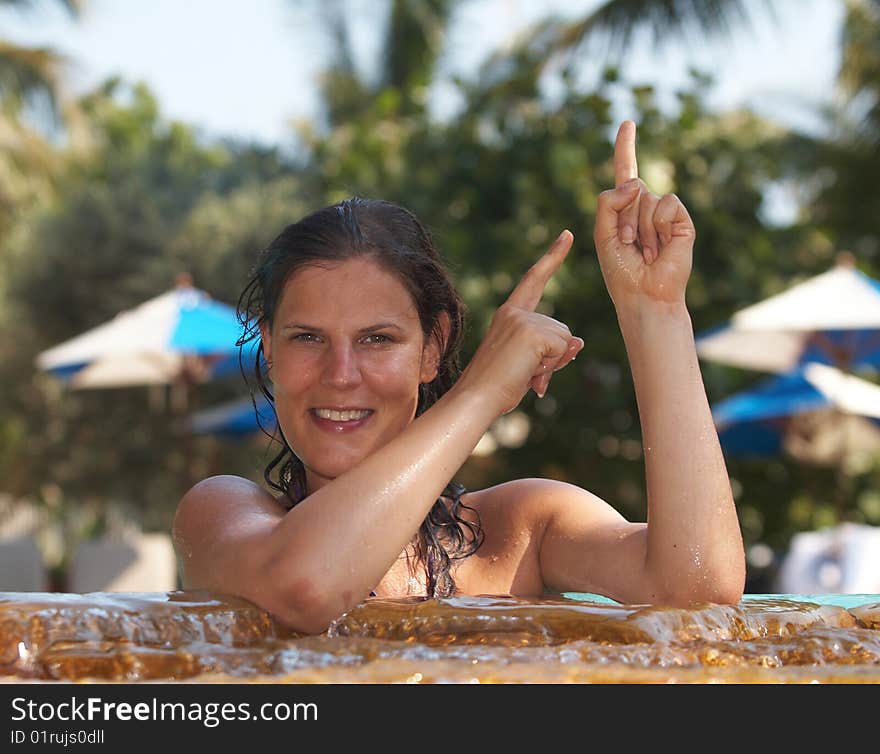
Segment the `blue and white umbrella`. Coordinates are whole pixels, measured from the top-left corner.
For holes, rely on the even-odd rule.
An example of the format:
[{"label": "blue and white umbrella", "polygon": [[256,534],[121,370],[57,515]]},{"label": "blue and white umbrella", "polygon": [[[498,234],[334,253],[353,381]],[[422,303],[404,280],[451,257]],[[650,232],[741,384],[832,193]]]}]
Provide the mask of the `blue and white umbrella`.
[{"label": "blue and white umbrella", "polygon": [[849,260],[843,259],[834,268],[734,314],[729,323],[700,334],[696,342],[700,358],[749,369],[778,373],[783,373],[810,362],[820,362],[853,371],[865,367],[880,367],[880,282],[858,271]]},{"label": "blue and white umbrella", "polygon": [[839,466],[851,463],[853,455],[870,456],[880,451],[880,386],[823,364],[811,363],[784,375],[767,378],[754,388],[734,395],[714,405],[712,411],[722,447],[726,454],[764,458],[787,454],[800,460],[819,465]]},{"label": "blue and white umbrella", "polygon": [[215,367],[228,364],[238,353],[236,342],[243,332],[233,307],[214,300],[205,292],[182,283],[174,289],[117,315],[114,319],[39,354],[37,358],[37,367],[59,377],[72,389],[125,387],[134,385],[169,384],[184,378],[193,381],[204,381],[214,376]]},{"label": "blue and white umbrella", "polygon": [[253,400],[249,397],[228,402],[196,413],[189,420],[189,430],[198,434],[208,434],[239,438],[248,436],[263,430],[271,434],[275,431],[277,424],[274,408],[262,394],[258,394]]}]

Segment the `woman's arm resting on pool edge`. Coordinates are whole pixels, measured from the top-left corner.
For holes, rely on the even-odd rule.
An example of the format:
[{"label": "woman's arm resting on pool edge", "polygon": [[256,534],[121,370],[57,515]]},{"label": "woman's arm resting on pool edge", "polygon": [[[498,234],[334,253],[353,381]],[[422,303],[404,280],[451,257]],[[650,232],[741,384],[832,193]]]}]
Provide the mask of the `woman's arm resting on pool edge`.
[{"label": "woman's arm resting on pool edge", "polygon": [[[606,578],[623,582],[620,594],[609,595],[627,602],[659,602],[684,605],[692,601],[737,602],[741,597],[746,575],[741,534],[726,467],[701,376],[690,317],[685,304],[685,288],[690,272],[695,231],[683,203],[673,195],[654,197],[637,177],[634,123],[622,124],[615,147],[615,188],[600,195],[594,238],[605,282],[616,309],[633,376],[641,424],[645,462],[648,508],[647,525],[642,532],[621,523],[585,528],[579,522],[576,504],[551,519],[545,533],[546,547],[559,550],[553,558],[541,555],[551,566],[547,577],[553,583],[577,568],[578,553],[593,547],[604,553]],[[632,576],[622,576],[614,569],[629,570]]]},{"label": "woman's arm resting on pool edge", "polygon": [[266,542],[283,518],[285,512],[281,505],[253,482],[236,476],[222,475],[202,480],[186,493],[178,506],[172,526],[172,535],[182,575],[183,586],[187,589],[202,589],[244,597],[259,603],[260,589],[264,581]]},{"label": "woman's arm resting on pool edge", "polygon": [[496,314],[479,348],[454,386],[402,432],[308,496],[286,514],[259,495],[257,486],[220,477],[199,484],[183,498],[175,526],[177,547],[187,562],[186,574],[192,585],[237,594],[253,601],[290,626],[311,633],[323,631],[330,623],[363,599],[377,585],[408,544],[435,501],[495,419],[516,406],[530,388],[542,394],[553,372],[568,364],[584,344],[566,326],[534,311],[547,283],[566,256],[574,239],[565,231],[526,274]]}]

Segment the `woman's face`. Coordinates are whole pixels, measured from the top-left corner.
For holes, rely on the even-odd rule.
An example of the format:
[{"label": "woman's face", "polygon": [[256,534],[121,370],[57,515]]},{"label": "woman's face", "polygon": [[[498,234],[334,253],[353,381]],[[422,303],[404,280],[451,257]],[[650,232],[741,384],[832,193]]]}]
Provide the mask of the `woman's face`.
[{"label": "woman's face", "polygon": [[301,268],[286,282],[271,329],[261,328],[264,351],[275,398],[276,413],[288,444],[306,466],[308,492],[315,491],[390,441],[412,421],[417,405],[419,384],[435,379],[440,350],[434,338],[425,338],[414,302],[400,280],[369,257],[361,256],[342,262]]}]

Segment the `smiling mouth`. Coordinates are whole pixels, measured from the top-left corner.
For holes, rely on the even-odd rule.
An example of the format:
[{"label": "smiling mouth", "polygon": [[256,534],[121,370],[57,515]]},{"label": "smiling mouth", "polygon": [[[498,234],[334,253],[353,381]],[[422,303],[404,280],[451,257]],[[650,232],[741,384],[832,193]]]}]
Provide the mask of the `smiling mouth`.
[{"label": "smiling mouth", "polygon": [[373,410],[365,409],[339,410],[323,408],[312,409],[312,411],[318,418],[336,422],[345,422],[362,420],[373,413]]}]

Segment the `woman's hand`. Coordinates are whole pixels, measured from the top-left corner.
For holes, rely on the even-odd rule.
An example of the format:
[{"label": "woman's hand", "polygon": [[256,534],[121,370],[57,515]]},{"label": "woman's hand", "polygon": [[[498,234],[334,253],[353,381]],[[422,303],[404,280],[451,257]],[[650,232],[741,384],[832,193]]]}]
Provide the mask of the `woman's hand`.
[{"label": "woman's hand", "polygon": [[632,121],[624,121],[619,128],[614,149],[615,187],[599,195],[594,237],[601,269],[609,294],[618,309],[646,300],[667,303],[683,303],[687,281],[690,275],[695,231],[693,223],[684,205],[674,193],[660,197],[650,192],[638,175],[635,145],[636,127]]},{"label": "woman's hand", "polygon": [[566,257],[573,243],[573,235],[565,229],[538,261],[530,268],[501,307],[496,311],[489,328],[474,356],[462,374],[457,384],[463,389],[467,386],[483,385],[490,400],[497,400],[497,414],[507,413],[516,407],[530,387],[542,398],[545,393],[553,373],[568,364],[584,346],[583,339],[573,336],[565,324],[535,311],[547,284]]}]

